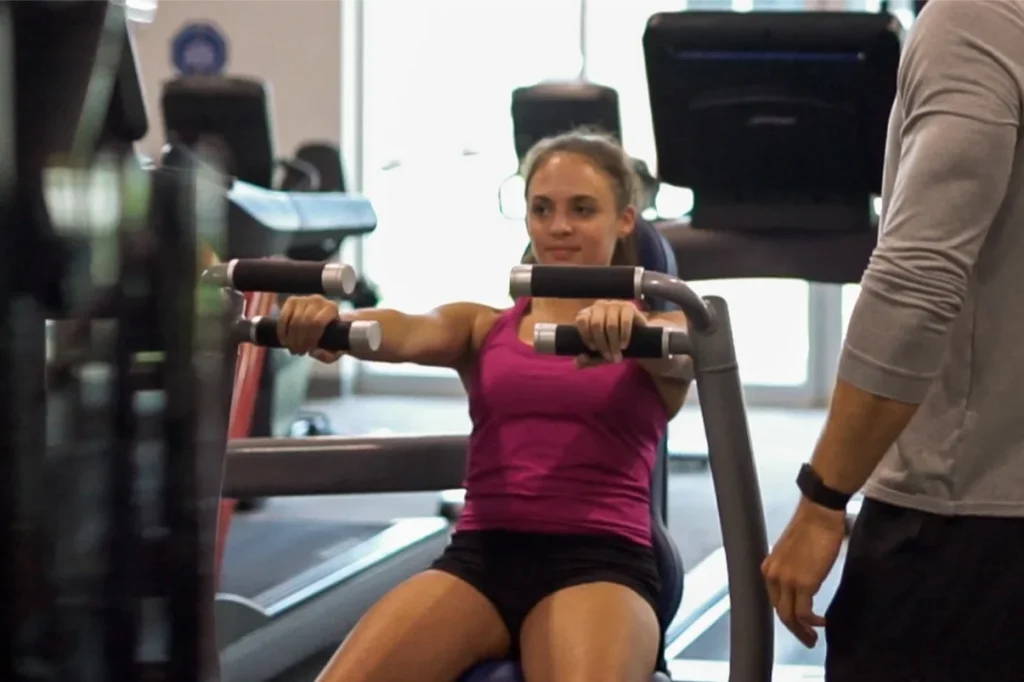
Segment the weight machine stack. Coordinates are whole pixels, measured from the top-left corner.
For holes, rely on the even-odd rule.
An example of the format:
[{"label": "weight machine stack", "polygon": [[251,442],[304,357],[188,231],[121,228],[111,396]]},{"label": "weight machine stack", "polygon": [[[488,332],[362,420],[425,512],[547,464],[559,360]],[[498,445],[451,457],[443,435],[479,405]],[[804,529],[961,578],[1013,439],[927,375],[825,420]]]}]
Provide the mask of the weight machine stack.
[{"label": "weight machine stack", "polygon": [[[18,682],[57,680],[64,682],[195,682],[218,678],[213,634],[213,542],[234,357],[230,309],[217,287],[197,287],[196,237],[216,247],[222,242],[226,200],[211,167],[197,162],[173,171],[143,171],[130,150],[139,135],[139,86],[133,69],[124,68],[129,48],[123,5],[93,0],[0,3],[0,148],[10,163],[0,165],[0,383],[5,388],[0,404],[0,527],[2,586],[0,679]],[[58,330],[51,360],[46,357],[46,320]]]}]

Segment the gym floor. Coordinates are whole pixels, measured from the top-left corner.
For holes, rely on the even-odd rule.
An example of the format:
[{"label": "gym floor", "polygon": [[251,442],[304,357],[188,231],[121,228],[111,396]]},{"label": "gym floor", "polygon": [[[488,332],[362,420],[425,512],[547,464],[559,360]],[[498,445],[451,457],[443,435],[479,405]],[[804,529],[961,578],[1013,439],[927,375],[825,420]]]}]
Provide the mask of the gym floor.
[{"label": "gym floor", "polygon": [[[794,480],[799,464],[808,459],[825,415],[821,410],[771,410],[751,409],[749,419],[765,509],[769,539],[773,540],[786,524],[797,500]],[[343,436],[376,433],[417,434],[468,433],[469,421],[463,400],[451,399],[356,396],[349,398],[310,402],[307,409],[327,414],[335,431]],[[669,504],[669,527],[681,551],[685,565],[690,569],[722,544],[710,474],[705,468],[700,472],[674,471],[670,477]],[[260,514],[328,520],[373,521],[436,514],[438,499],[437,493],[331,497],[283,498],[273,500]],[[669,431],[671,450],[679,452],[707,452],[699,411],[695,407],[685,409],[672,423]]]}]

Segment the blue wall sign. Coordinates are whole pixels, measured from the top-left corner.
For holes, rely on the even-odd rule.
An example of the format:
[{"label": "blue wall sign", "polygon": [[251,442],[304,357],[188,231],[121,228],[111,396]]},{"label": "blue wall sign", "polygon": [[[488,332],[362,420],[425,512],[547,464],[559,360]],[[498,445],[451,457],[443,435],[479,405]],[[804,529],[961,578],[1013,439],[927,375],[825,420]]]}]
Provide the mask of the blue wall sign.
[{"label": "blue wall sign", "polygon": [[173,39],[171,49],[171,61],[178,73],[185,76],[192,75],[219,75],[223,73],[228,61],[227,41],[218,29],[210,23],[189,23],[181,27]]}]

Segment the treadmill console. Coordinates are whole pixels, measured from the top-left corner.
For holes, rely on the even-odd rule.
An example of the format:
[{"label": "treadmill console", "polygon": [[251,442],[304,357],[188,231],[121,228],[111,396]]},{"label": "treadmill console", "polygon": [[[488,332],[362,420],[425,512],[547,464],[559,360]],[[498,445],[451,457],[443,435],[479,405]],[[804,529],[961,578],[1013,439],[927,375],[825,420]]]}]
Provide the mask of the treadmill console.
[{"label": "treadmill console", "polygon": [[643,39],[660,178],[664,182],[694,191],[693,226],[735,229],[785,229],[855,232],[873,231],[872,195],[880,192],[887,122],[895,96],[901,24],[889,13],[841,12],[686,12],[655,14],[648,23]]},{"label": "treadmill console", "polygon": [[164,82],[161,101],[165,131],[165,138],[193,148],[201,142],[218,148],[222,156],[220,160],[229,174],[244,181],[264,187],[271,187],[275,167],[273,138],[270,114],[270,96],[266,83],[260,80],[236,77],[208,76],[183,76]]}]

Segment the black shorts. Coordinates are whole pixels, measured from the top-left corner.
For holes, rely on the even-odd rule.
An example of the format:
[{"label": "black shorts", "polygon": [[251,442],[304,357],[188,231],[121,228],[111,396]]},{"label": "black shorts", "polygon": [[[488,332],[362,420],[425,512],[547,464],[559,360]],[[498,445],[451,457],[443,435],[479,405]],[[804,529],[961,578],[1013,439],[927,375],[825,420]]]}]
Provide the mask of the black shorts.
[{"label": "black shorts", "polygon": [[944,517],[866,499],[853,530],[839,588],[826,614],[826,681],[833,682],[1018,682],[1024,679],[1024,518]]},{"label": "black shorts", "polygon": [[[484,595],[495,607],[507,627],[511,642],[510,658],[519,658],[518,639],[523,623],[530,611],[544,598],[564,588],[594,582],[611,582],[630,588],[650,604],[656,614],[661,585],[652,548],[643,546],[622,537],[605,535],[524,533],[488,530],[458,532],[433,567],[462,579]],[[664,631],[666,624],[662,623],[659,653],[664,647]],[[664,662],[659,662],[658,669],[664,670]]]}]

